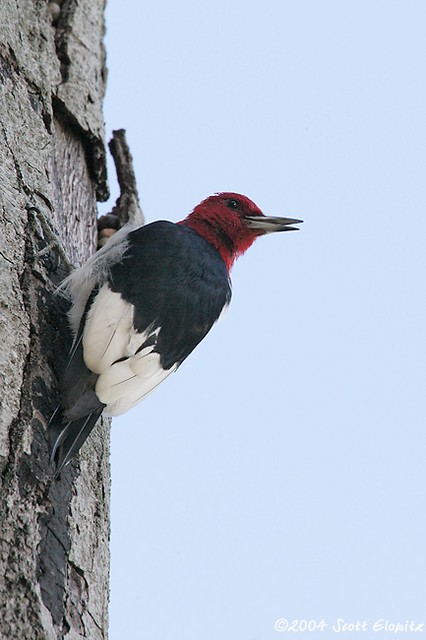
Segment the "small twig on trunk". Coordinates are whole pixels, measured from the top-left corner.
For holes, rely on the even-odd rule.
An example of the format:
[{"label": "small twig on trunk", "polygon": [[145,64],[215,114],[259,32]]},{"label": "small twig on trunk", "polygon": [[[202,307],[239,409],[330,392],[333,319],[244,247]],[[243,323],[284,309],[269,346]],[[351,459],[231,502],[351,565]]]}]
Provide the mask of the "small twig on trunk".
[{"label": "small twig on trunk", "polygon": [[135,175],[133,167],[133,160],[126,139],[124,129],[113,131],[113,136],[109,144],[109,148],[114,160],[120,190],[120,194],[111,212],[99,218],[98,223],[99,238],[98,249],[105,244],[110,236],[114,234],[118,229],[128,222],[134,223],[140,225],[144,224],[144,217],[139,202],[138,194]]}]

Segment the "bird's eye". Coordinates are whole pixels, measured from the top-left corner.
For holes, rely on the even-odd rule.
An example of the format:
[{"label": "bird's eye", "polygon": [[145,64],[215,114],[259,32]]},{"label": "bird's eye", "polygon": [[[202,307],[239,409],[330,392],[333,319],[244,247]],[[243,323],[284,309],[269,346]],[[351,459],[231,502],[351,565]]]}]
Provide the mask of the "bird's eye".
[{"label": "bird's eye", "polygon": [[229,209],[235,210],[239,208],[239,203],[237,200],[233,199],[229,199],[228,201],[227,199],[227,205]]}]

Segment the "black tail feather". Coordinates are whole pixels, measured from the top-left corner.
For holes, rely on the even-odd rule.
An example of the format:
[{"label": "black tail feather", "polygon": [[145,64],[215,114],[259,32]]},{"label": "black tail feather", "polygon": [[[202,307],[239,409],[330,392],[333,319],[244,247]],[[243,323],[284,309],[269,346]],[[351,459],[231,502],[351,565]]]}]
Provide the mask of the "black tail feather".
[{"label": "black tail feather", "polygon": [[105,405],[102,404],[97,410],[85,416],[74,421],[66,422],[62,422],[57,419],[61,415],[58,407],[52,417],[50,426],[51,444],[51,461],[56,461],[56,467],[55,478],[57,478],[63,469],[71,460],[79,450],[94,427],[102,412]]},{"label": "black tail feather", "polygon": [[56,409],[49,422],[49,434],[51,449],[50,461],[56,463],[55,479],[79,450],[95,425],[106,405],[100,402],[95,391],[96,381],[99,376],[87,368],[83,354],[83,334],[85,319],[89,309],[97,292],[96,288],[89,297],[77,334],[71,348],[68,364],[63,374],[60,384],[60,404]]}]

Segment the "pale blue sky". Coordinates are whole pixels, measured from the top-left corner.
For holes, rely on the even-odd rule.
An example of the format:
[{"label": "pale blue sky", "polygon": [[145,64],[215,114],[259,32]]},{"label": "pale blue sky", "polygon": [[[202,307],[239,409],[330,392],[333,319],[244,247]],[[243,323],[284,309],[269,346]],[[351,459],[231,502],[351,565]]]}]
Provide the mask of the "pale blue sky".
[{"label": "pale blue sky", "polygon": [[[111,640],[278,640],[291,634],[274,631],[277,618],[326,620],[330,626],[324,632],[298,633],[297,637],[335,638],[331,625],[340,617],[349,622],[365,619],[371,627],[367,637],[392,638],[394,633],[373,633],[371,626],[378,618],[426,623],[425,332],[426,157],[425,6],[424,1],[287,1],[145,2],[109,0],[107,16],[108,91],[105,106],[106,129],[125,128],[135,163],[142,205],[147,219],[182,219],[201,199],[217,191],[232,190],[248,195],[268,214],[300,217],[305,221],[300,232],[260,239],[234,267],[232,308],[178,372],[129,415],[114,421],[112,433],[112,552]],[[398,634],[398,638],[425,637],[424,633]]]}]

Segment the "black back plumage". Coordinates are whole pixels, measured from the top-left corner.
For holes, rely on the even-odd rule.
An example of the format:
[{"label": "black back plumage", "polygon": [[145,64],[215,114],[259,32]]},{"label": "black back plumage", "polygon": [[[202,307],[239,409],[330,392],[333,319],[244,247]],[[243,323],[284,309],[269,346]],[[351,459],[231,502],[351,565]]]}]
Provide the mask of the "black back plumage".
[{"label": "black back plumage", "polygon": [[197,233],[187,226],[161,221],[139,228],[128,235],[129,246],[121,262],[112,266],[110,273],[110,286],[113,291],[119,292],[124,299],[134,305],[134,326],[141,333],[149,327],[162,327],[158,336],[156,351],[160,354],[162,367],[168,369],[176,363],[180,364],[192,351],[206,335],[231,297],[231,291],[228,274],[225,264],[214,247]]}]

